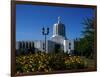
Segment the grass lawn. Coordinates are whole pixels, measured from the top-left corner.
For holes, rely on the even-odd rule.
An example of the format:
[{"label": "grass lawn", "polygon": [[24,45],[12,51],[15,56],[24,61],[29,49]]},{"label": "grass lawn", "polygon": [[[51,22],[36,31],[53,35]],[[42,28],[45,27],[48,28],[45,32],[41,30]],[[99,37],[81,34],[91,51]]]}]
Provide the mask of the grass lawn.
[{"label": "grass lawn", "polygon": [[83,57],[81,58],[84,59],[86,62],[88,67],[91,68],[95,68],[96,67],[96,63],[95,59],[91,59]]}]

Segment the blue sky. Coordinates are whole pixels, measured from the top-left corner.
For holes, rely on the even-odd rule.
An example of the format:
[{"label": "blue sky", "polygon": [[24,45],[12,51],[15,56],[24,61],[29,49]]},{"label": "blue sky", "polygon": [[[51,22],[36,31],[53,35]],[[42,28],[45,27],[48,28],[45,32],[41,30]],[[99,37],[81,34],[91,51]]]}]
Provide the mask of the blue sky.
[{"label": "blue sky", "polygon": [[17,4],[16,7],[16,40],[43,40],[44,38],[42,34],[42,27],[48,27],[50,28],[50,32],[48,36],[48,39],[52,36],[53,32],[53,26],[56,22],[57,23],[58,16],[62,17],[61,18],[62,23],[65,24],[66,30],[66,35],[68,39],[75,39],[77,37],[81,37],[81,31],[82,31],[84,26],[82,24],[84,18],[87,17],[89,18],[94,17],[94,10],[91,8],[80,8],[64,7],[60,7],[48,6],[38,5],[34,5],[26,4],[28,5],[22,4]]}]

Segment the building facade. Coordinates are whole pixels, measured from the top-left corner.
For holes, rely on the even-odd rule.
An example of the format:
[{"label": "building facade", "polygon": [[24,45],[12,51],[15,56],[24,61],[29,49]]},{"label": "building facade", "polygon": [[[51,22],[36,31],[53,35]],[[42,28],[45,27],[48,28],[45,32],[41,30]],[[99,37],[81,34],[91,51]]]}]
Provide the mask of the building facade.
[{"label": "building facade", "polygon": [[65,25],[61,22],[61,18],[59,16],[58,18],[58,22],[54,24],[53,29],[53,34],[49,40],[46,40],[46,52],[45,50],[44,46],[45,48],[45,41],[44,40],[40,40],[26,41],[17,41],[16,44],[16,48],[17,50],[21,48],[26,49],[33,49],[35,53],[36,52],[39,51],[48,53],[52,53],[56,52],[54,53],[63,52],[70,54],[71,54],[74,49],[74,40],[69,40],[66,36],[66,30]]}]

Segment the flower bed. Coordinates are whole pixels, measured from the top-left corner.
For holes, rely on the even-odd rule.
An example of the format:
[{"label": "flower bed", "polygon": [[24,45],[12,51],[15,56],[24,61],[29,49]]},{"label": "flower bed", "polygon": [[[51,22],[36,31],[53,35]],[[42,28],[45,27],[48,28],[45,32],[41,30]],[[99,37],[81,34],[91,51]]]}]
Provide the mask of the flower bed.
[{"label": "flower bed", "polygon": [[25,55],[21,55],[16,57],[16,71],[17,73],[30,72],[46,72],[55,71],[62,70],[66,70],[70,69],[68,70],[73,69],[82,69],[86,67],[86,62],[83,60],[78,56],[70,56],[63,54],[48,54],[40,52],[40,53],[31,54]]}]

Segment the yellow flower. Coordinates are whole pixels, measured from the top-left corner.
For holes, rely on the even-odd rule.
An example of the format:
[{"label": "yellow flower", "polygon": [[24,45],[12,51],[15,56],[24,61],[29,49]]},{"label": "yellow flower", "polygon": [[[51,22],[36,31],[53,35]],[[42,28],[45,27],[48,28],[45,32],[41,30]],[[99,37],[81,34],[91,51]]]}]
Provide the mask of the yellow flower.
[{"label": "yellow flower", "polygon": [[45,72],[50,72],[46,69],[44,69]]},{"label": "yellow flower", "polygon": [[35,71],[33,67],[32,69],[33,73]]},{"label": "yellow flower", "polygon": [[29,65],[30,68],[32,68],[32,65]]}]

